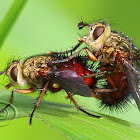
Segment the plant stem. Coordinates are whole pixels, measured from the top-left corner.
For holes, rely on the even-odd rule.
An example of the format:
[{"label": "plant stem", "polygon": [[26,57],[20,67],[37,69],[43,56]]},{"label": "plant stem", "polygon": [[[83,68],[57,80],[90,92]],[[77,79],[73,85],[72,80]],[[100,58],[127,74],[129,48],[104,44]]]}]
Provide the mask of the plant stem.
[{"label": "plant stem", "polygon": [[14,0],[11,6],[5,16],[0,24],[0,47],[2,47],[3,43],[12,27],[16,20],[22,10],[24,6],[28,0]]}]

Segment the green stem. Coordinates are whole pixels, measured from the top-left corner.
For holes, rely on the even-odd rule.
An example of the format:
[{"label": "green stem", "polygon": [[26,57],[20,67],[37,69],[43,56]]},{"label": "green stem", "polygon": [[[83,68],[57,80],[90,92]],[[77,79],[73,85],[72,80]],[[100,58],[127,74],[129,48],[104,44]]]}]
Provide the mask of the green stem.
[{"label": "green stem", "polygon": [[28,0],[14,0],[11,6],[5,16],[3,20],[0,24],[0,47],[2,47],[2,45],[12,27],[20,13],[24,6],[27,1]]}]

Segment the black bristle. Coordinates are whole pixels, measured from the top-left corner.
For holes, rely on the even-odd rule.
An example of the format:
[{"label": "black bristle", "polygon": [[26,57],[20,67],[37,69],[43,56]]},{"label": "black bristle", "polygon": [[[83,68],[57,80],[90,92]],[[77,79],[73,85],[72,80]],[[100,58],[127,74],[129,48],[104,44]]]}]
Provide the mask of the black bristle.
[{"label": "black bristle", "polygon": [[[106,98],[101,99],[103,100],[101,102],[100,100],[99,107],[101,110],[106,110],[111,112],[116,111],[114,112],[120,113],[124,111],[124,110],[127,111],[128,111],[129,108],[130,110],[130,104],[128,103],[131,103],[129,94],[128,94],[124,97],[125,98],[119,101],[117,102],[119,103],[114,104],[112,101],[112,104],[109,100],[108,102]],[[104,94],[106,93],[101,93]]]}]

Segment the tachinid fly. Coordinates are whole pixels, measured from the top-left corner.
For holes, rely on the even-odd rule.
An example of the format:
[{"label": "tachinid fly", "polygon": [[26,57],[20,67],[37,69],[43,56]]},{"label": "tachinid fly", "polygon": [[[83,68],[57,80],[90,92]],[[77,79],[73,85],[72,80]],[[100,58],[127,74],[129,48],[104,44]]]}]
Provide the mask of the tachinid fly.
[{"label": "tachinid fly", "polygon": [[[94,117],[101,118],[103,118],[99,116],[93,115],[82,109],[76,102],[72,96],[76,94],[87,97],[92,97],[93,95],[92,88],[94,88],[96,83],[96,79],[95,76],[98,75],[104,74],[106,72],[101,72],[93,74],[93,72],[89,70],[87,66],[86,65],[86,60],[89,58],[85,56],[76,56],[71,55],[72,59],[67,62],[61,63],[50,64],[45,62],[58,60],[62,60],[65,58],[65,54],[61,55],[61,53],[52,53],[48,54],[40,55],[30,57],[28,58],[23,62],[15,60],[9,64],[9,65],[6,69],[6,70],[0,72],[0,74],[5,74],[8,76],[10,81],[9,84],[5,86],[5,88],[9,88],[12,86],[21,86],[21,87],[27,84],[29,87],[29,89],[14,89],[12,92],[11,96],[10,103],[13,103],[13,100],[14,92],[19,92],[24,94],[28,94],[34,92],[41,89],[41,93],[39,98],[30,117],[30,125],[31,125],[34,112],[39,104],[43,96],[46,92],[48,90],[49,90],[54,93],[59,91],[62,89],[64,89],[77,108],[83,112]],[[1,112],[8,107],[8,105],[1,111]]]},{"label": "tachinid fly", "polygon": [[[76,52],[75,51],[75,56],[79,54],[81,51],[86,50],[87,53],[90,59],[95,62],[100,60],[99,59],[101,58],[101,70],[103,71],[107,71],[106,76],[108,82],[108,86],[112,89],[116,90],[116,96],[106,93],[108,94],[100,94],[101,98],[106,98],[105,97],[109,98],[105,100],[110,102],[109,103],[103,102],[102,103],[110,106],[111,102],[115,103],[120,102],[120,99],[124,97],[120,95],[120,90],[124,92],[125,94],[126,95],[131,94],[133,98],[134,98],[139,109],[140,111],[140,95],[138,86],[139,82],[140,60],[140,49],[135,46],[132,42],[130,38],[126,37],[123,33],[116,31],[111,31],[110,25],[105,23],[104,21],[100,21],[92,24],[81,22],[78,25],[79,29],[81,29],[86,26],[90,27],[89,28],[87,36],[81,37],[78,39],[79,43],[71,50],[70,50],[66,52],[72,51],[74,52],[81,44],[85,42],[88,46],[83,48]],[[69,58],[64,60],[58,61],[61,62],[66,62],[70,59]],[[119,84],[123,82],[125,78],[125,84]],[[52,61],[52,63],[59,62],[57,61]]]}]

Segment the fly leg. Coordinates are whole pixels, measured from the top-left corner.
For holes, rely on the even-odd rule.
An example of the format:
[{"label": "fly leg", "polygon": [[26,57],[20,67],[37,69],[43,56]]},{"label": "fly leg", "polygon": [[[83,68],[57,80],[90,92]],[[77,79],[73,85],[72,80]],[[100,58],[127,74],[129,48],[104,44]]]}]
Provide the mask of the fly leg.
[{"label": "fly leg", "polygon": [[3,108],[0,112],[0,113],[4,111],[4,110],[10,106],[10,104],[14,103],[13,102],[14,94],[14,92],[24,93],[22,94],[28,94],[33,92],[37,90],[31,89],[13,89],[12,92],[10,99],[10,103]]},{"label": "fly leg", "polygon": [[[107,79],[107,80],[112,87],[117,90],[117,88],[110,75],[109,74],[105,74],[105,75]],[[102,66],[101,71],[107,71],[107,70],[104,66],[103,68]]]},{"label": "fly leg", "polygon": [[101,72],[93,74],[86,75],[81,78],[85,78],[83,79],[88,78],[94,77],[98,75],[105,74],[108,72],[106,71],[102,71],[104,72]]},{"label": "fly leg", "polygon": [[[93,89],[95,91],[93,92],[92,93],[93,97],[98,98],[96,97],[100,94],[98,93],[108,93],[113,92],[117,90],[117,88],[109,89],[104,89],[97,88]],[[106,76],[107,71],[103,71],[98,73],[92,74],[88,74],[90,75],[83,76],[83,78],[89,78],[94,77],[98,75],[105,74]],[[113,81],[114,80],[110,81],[113,82]],[[95,92],[95,93],[94,94],[94,92]]]},{"label": "fly leg", "polygon": [[30,125],[32,124],[32,121],[33,115],[36,109],[39,105],[40,102],[42,98],[46,92],[48,88],[49,83],[47,83],[44,87],[39,97],[37,102],[36,103],[34,108],[30,116],[29,126]]},{"label": "fly leg", "polygon": [[[67,51],[61,52],[61,54],[70,53],[74,52],[74,51],[85,41],[81,38],[78,39],[79,43],[72,49]],[[89,24],[82,22],[81,21],[78,25],[79,30],[80,30],[84,27],[89,25]],[[49,54],[54,53],[50,51],[48,52],[46,53]]]},{"label": "fly leg", "polygon": [[97,57],[86,47],[85,47],[81,49],[80,50],[69,57],[65,59],[61,60],[50,61],[46,61],[47,64],[56,64],[64,62],[68,62],[69,61],[78,55],[81,51],[86,50],[87,53],[89,58],[93,61],[95,62],[98,61]]},{"label": "fly leg", "polygon": [[107,93],[114,92],[118,89],[102,89],[98,88],[100,89],[96,88],[95,87],[94,92],[103,93]]},{"label": "fly leg", "polygon": [[68,91],[65,92],[69,95],[68,96],[75,105],[77,109],[93,117],[94,117],[102,119],[104,117],[94,115],[89,113],[81,108],[76,102],[72,96]]},{"label": "fly leg", "polygon": [[109,74],[107,74],[107,69],[104,67],[102,67],[101,70],[102,72],[106,72],[105,75],[107,79],[108,83],[113,87],[111,89],[107,89],[95,88],[93,89],[92,96],[98,99],[101,99],[103,97],[101,95],[102,93],[107,94],[114,92],[118,90],[114,82]]},{"label": "fly leg", "polygon": [[93,88],[92,96],[95,98],[102,100],[102,94],[108,94],[116,91],[118,89],[103,89],[95,88],[94,90]]},{"label": "fly leg", "polygon": [[[61,52],[61,54],[70,53],[74,52],[83,42],[82,41],[79,41],[79,43],[75,47],[70,50],[65,51]],[[57,53],[57,52],[48,51],[47,54]],[[60,53],[58,52],[58,53]]]}]

